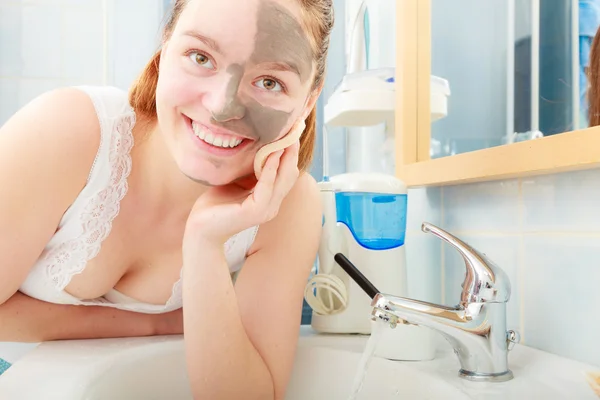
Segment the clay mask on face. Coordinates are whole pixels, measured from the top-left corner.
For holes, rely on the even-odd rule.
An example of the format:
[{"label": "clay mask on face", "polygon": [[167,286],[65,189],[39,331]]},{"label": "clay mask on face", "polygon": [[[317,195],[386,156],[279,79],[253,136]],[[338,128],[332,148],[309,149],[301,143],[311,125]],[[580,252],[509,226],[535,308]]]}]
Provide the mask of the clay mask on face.
[{"label": "clay mask on face", "polygon": [[[283,7],[273,2],[265,0],[261,2],[257,12],[257,32],[255,36],[255,47],[250,57],[249,64],[254,65],[271,62],[286,63],[299,74],[301,82],[305,83],[310,78],[312,70],[312,49],[304,31],[298,21]],[[276,139],[289,121],[291,113],[264,106],[253,99],[240,93],[239,86],[243,78],[246,66],[239,64],[233,64],[227,70],[230,76],[226,94],[225,106],[219,111],[213,111],[213,123],[230,130],[256,139],[259,145],[269,143]]]},{"label": "clay mask on face", "polygon": [[260,149],[255,156],[254,167],[255,177],[259,180],[268,156],[273,153],[282,149],[284,149],[290,146],[300,138],[306,126],[304,121],[300,121],[297,125],[295,125],[289,133],[277,141],[267,144]]}]

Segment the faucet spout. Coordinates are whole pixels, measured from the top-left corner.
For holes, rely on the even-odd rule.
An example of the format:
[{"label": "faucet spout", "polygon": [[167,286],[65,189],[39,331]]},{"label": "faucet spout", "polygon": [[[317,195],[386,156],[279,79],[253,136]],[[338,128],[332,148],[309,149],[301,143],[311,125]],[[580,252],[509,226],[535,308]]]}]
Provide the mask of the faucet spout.
[{"label": "faucet spout", "polygon": [[508,302],[511,292],[510,283],[505,273],[490,260],[486,255],[479,252],[458,238],[443,230],[435,226],[428,223],[422,223],[422,231],[426,233],[430,233],[444,241],[454,248],[463,257],[466,272],[464,281],[462,285],[463,289],[461,295],[460,304],[465,306],[472,302]]},{"label": "faucet spout", "polygon": [[472,303],[466,308],[458,307],[449,307],[380,293],[372,300],[372,319],[378,318],[388,322],[393,326],[397,323],[407,323],[427,327],[440,332],[452,346],[462,365],[458,375],[469,380],[502,382],[513,378],[513,374],[508,368],[508,355],[509,333],[505,329],[505,309],[503,303]]},{"label": "faucet spout", "polygon": [[372,300],[372,320],[382,319],[393,327],[398,323],[407,323],[431,328],[441,333],[450,343],[459,359],[461,366],[459,376],[468,380],[500,382],[512,379],[513,375],[508,366],[508,352],[514,343],[518,342],[518,333],[506,330],[506,305],[510,297],[510,282],[506,274],[486,256],[444,230],[424,222],[421,230],[435,235],[456,249],[463,258],[466,270],[465,278],[462,284],[461,298],[455,307],[449,307],[397,296],[379,293]]},{"label": "faucet spout", "polygon": [[440,324],[457,326],[460,323],[464,323],[466,319],[466,312],[458,307],[449,307],[407,298],[379,293],[373,300],[371,304],[374,308],[373,312],[379,311],[387,313],[404,322],[416,325],[423,325],[427,323],[432,328],[436,327]]}]

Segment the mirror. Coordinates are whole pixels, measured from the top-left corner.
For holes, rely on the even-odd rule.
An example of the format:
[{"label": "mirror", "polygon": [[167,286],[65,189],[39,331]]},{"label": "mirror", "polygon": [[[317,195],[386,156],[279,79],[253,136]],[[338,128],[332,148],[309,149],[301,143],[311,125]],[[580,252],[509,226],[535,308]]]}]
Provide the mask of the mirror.
[{"label": "mirror", "polygon": [[592,40],[600,23],[600,0],[581,1],[577,0],[431,0],[431,73],[435,79],[440,78],[447,81],[450,91],[446,116],[438,120],[431,120],[430,158],[438,158],[572,131],[587,127],[586,68]]}]

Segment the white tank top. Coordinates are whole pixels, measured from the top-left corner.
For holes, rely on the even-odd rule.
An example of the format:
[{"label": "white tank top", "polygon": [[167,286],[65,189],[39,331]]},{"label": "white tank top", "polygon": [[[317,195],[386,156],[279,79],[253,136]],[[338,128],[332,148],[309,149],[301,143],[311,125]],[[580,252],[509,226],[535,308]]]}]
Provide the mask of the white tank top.
[{"label": "white tank top", "polygon": [[[19,290],[29,296],[46,302],[63,304],[105,306],[145,313],[161,313],[171,311],[182,307],[182,289],[181,278],[173,285],[171,297],[164,305],[145,304],[130,298],[114,290],[97,299],[79,299],[63,291],[74,275],[83,272],[87,263],[99,253],[102,243],[110,233],[112,222],[119,212],[119,203],[128,191],[127,178],[131,170],[131,160],[130,151],[133,145],[132,129],[136,120],[134,111],[128,102],[127,93],[115,87],[101,87],[79,86],[77,88],[88,94],[94,105],[100,124],[101,138],[100,145],[86,184],[73,203],[63,216],[54,235],[47,244]],[[236,272],[241,268],[249,248],[254,240],[258,227],[252,227],[230,238],[225,245],[225,255],[231,273]]]}]

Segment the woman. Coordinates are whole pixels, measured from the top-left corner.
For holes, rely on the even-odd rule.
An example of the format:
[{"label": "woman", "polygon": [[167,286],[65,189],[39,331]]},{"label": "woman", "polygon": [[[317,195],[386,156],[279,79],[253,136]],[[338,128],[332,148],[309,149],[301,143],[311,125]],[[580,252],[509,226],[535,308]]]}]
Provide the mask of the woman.
[{"label": "woman", "polygon": [[[0,130],[0,260],[0,341],[32,342],[63,339],[118,337],[184,333],[187,365],[193,391],[200,398],[282,399],[292,368],[305,283],[316,254],[321,224],[321,210],[316,183],[304,170],[310,162],[315,138],[315,103],[321,90],[333,17],[332,0],[177,0],[165,30],[162,45],[128,94],[113,88],[87,87],[61,89],[40,96],[14,115]],[[257,150],[282,137],[304,120],[307,126],[299,142],[269,156],[259,179],[254,178],[253,163]],[[230,274],[239,272],[234,286]]]}]

